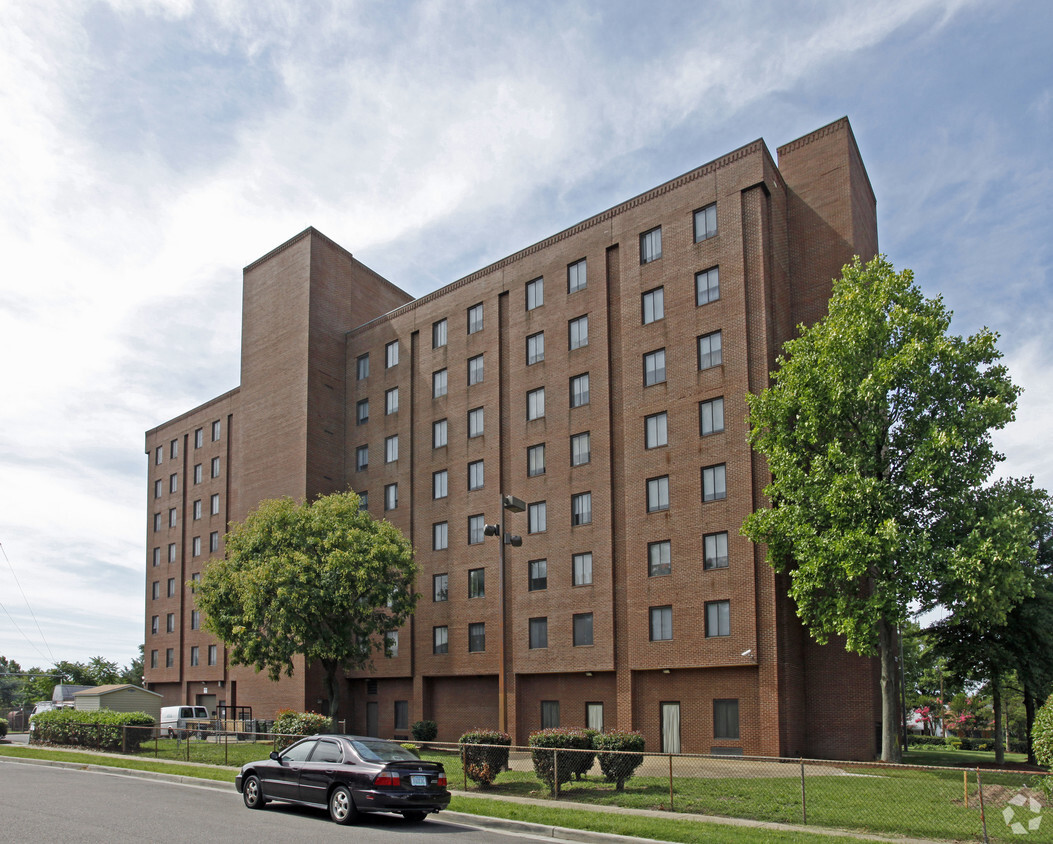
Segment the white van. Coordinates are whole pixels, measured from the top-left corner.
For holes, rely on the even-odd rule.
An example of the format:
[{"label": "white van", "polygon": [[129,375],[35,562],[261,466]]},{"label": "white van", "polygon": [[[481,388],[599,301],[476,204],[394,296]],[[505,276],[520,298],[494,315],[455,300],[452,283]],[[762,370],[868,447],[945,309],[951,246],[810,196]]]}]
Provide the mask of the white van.
[{"label": "white van", "polygon": [[161,708],[159,725],[162,734],[166,734],[170,737],[186,737],[188,731],[207,729],[210,718],[208,711],[205,706],[197,706],[182,705],[178,706],[166,706]]}]

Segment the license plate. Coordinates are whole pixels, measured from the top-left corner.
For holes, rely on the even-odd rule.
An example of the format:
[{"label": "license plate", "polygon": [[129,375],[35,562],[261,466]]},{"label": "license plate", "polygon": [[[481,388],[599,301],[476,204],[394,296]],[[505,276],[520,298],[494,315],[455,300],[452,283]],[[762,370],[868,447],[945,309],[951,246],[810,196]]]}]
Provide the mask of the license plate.
[{"label": "license plate", "polygon": [[410,780],[411,786],[419,787],[423,787],[427,785],[427,777],[423,775],[411,775]]}]

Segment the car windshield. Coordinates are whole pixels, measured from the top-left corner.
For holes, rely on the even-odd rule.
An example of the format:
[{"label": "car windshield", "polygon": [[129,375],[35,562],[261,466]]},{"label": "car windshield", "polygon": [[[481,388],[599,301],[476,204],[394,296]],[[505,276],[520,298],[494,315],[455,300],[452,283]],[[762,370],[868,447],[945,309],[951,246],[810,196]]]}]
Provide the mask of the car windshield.
[{"label": "car windshield", "polygon": [[356,740],[351,743],[356,752],[364,761],[377,762],[402,761],[418,761],[417,757],[404,748],[395,743],[382,740],[373,741],[365,740]]}]

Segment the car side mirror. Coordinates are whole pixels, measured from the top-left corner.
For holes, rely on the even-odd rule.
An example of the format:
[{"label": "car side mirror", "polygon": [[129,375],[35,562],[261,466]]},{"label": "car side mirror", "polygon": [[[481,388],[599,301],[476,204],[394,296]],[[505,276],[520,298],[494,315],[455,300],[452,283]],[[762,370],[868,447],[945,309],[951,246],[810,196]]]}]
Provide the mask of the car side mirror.
[{"label": "car side mirror", "polygon": [[281,761],[278,752],[272,750],[269,755],[269,759],[276,761]]}]

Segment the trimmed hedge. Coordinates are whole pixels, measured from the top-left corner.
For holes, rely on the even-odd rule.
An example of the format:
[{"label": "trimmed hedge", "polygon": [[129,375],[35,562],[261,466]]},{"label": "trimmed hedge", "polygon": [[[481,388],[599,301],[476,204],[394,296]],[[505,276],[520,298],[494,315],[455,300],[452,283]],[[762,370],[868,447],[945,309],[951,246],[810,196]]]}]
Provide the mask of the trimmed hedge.
[{"label": "trimmed hedge", "polygon": [[0,739],[6,737],[8,730],[8,721],[0,716]]},{"label": "trimmed hedge", "polygon": [[462,761],[466,776],[484,788],[490,787],[501,770],[508,768],[509,750],[511,738],[508,734],[494,730],[476,728],[461,735],[458,743],[462,746]]},{"label": "trimmed hedge", "polygon": [[557,780],[561,784],[569,781],[575,774],[580,775],[591,768],[595,757],[595,753],[575,752],[558,755],[551,751],[555,749],[564,749],[578,751],[592,750],[595,731],[564,728],[548,728],[530,733],[528,738],[535,775],[550,787],[550,792],[554,793]]},{"label": "trimmed hedge", "polygon": [[411,726],[411,734],[415,741],[422,742],[432,741],[436,738],[438,730],[436,722],[428,720],[414,722]]},{"label": "trimmed hedge", "polygon": [[66,708],[39,713],[31,718],[33,742],[107,750],[121,750],[136,751],[141,743],[150,736],[150,732],[142,729],[123,730],[124,726],[135,727],[153,726],[155,722],[151,716],[143,712],[127,713],[104,710],[98,711],[81,711]]},{"label": "trimmed hedge", "polygon": [[[638,731],[623,731],[613,730],[601,733],[594,737],[594,746],[599,752],[598,756],[601,769],[608,782],[616,782],[616,790],[623,791],[625,781],[631,778],[643,761],[642,753],[645,749],[644,735]],[[617,753],[603,751],[622,751]]]},{"label": "trimmed hedge", "polygon": [[1032,730],[1032,738],[1035,757],[1038,764],[1048,767],[1053,767],[1053,694],[1048,699],[1037,712]]},{"label": "trimmed hedge", "polygon": [[309,712],[298,712],[286,709],[279,712],[271,731],[276,734],[275,745],[275,750],[281,750],[306,736],[319,734],[331,731],[331,720],[326,716]]}]

